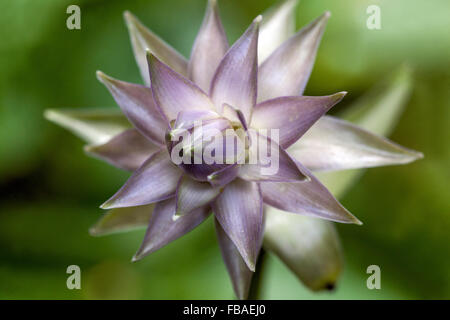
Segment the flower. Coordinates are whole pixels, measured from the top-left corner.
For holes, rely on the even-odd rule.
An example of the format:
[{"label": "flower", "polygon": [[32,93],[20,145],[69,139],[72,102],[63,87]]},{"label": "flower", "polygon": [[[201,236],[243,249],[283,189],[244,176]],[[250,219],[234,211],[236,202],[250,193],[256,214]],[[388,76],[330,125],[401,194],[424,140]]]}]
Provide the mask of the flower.
[{"label": "flower", "polygon": [[[203,23],[195,41],[189,61],[147,29],[130,12],[125,15],[136,60],[145,83],[141,85],[122,82],[97,71],[97,77],[108,89],[132,126],[120,114],[94,111],[81,114],[48,110],[47,118],[72,130],[90,142],[85,151],[120,168],[135,171],[121,189],[100,207],[110,210],[91,230],[91,234],[103,234],[148,224],[144,241],[132,260],[139,260],[192,230],[212,214],[214,216],[219,245],[237,297],[246,299],[261,246],[276,254],[311,289],[316,290],[333,287],[341,267],[340,247],[333,225],[317,218],[338,222],[360,224],[359,220],[343,207],[312,172],[346,170],[412,162],[421,157],[420,153],[407,149],[351,123],[324,114],[345,96],[345,92],[315,98],[302,95],[312,70],[318,46],[330,13],[327,12],[293,35],[293,14],[297,0],[287,0],[262,17],[258,16],[240,38],[230,47],[219,17],[216,0],[210,0]],[[203,142],[172,139],[180,132],[191,133],[200,127],[214,129],[214,138],[232,134],[233,140],[245,141],[245,161],[254,151],[249,146],[270,142],[270,153],[278,155],[278,171],[269,175],[262,174],[263,164],[257,163],[221,163],[175,163],[171,152],[177,148],[184,154],[199,147],[202,152],[207,148]],[[251,129],[278,130],[279,139],[270,139],[263,134],[250,135]],[[221,150],[215,147],[214,154]]]}]

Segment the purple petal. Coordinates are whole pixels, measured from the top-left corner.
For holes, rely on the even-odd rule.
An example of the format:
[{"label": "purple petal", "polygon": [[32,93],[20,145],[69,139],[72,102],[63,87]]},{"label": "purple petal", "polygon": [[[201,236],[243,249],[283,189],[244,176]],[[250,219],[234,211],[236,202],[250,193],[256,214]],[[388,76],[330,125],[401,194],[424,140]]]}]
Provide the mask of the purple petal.
[{"label": "purple petal", "polygon": [[207,110],[214,111],[215,108],[208,96],[192,82],[174,71],[167,66],[150,53],[148,56],[149,71],[152,84],[153,97],[169,121],[175,120],[179,112],[189,110]]},{"label": "purple petal", "polygon": [[97,145],[89,145],[85,146],[85,151],[89,154],[105,161],[116,167],[126,170],[133,171],[139,168],[148,157],[161,149],[161,147],[152,143],[135,129],[128,129],[114,137],[105,144]]},{"label": "purple petal", "polygon": [[282,148],[286,149],[295,142],[323,115],[333,106],[342,100],[347,92],[341,92],[333,95],[320,97],[296,96],[298,97],[283,97],[270,100],[260,103],[255,107],[252,119],[252,127],[256,128],[273,129],[279,129],[279,143]]},{"label": "purple petal", "polygon": [[287,0],[283,1],[279,1],[277,5],[271,8],[266,12],[263,13],[263,20],[261,24],[258,45],[258,60],[260,64],[276,49],[295,32],[295,8],[298,4],[298,0]]},{"label": "purple petal", "polygon": [[211,86],[210,94],[217,108],[222,108],[223,103],[228,103],[234,107],[240,109],[249,122],[252,110],[256,102],[257,86],[257,48],[259,24],[261,17],[257,17],[244,34],[235,43],[226,54],[216,71]]},{"label": "purple petal", "polygon": [[223,259],[225,263],[228,272],[231,279],[234,291],[238,299],[242,300],[247,299],[250,287],[252,277],[253,273],[247,266],[236,247],[221,226],[219,222],[215,219],[216,232]]},{"label": "purple petal", "polygon": [[423,157],[421,153],[403,147],[383,137],[374,134],[346,121],[327,116],[321,119],[296,143],[291,147],[290,152],[292,156],[298,160],[309,169],[317,171],[324,170],[338,170],[362,168],[409,163]]},{"label": "purple petal", "polygon": [[191,129],[195,125],[199,123],[203,124],[203,121],[206,121],[216,119],[220,117],[216,112],[208,110],[188,110],[186,111],[182,111],[178,114],[174,125],[173,126],[176,130],[181,128],[186,130]]},{"label": "purple petal", "polygon": [[308,175],[311,180],[307,182],[299,183],[277,183],[269,182],[261,183],[261,189],[263,197],[265,203],[284,211],[306,215],[344,223],[352,223],[361,224],[361,222],[342,206],[324,186],[305,168],[301,164],[297,163],[303,171]]},{"label": "purple petal", "polygon": [[187,214],[191,212],[195,209],[202,207],[210,203],[218,196],[220,192],[220,188],[216,188],[212,187],[210,183],[196,181],[192,179],[185,175],[181,178],[177,188],[176,197],[177,200],[175,217],[177,218],[183,215]]},{"label": "purple petal", "polygon": [[269,207],[266,211],[265,219],[264,248],[278,256],[283,263],[309,288],[315,291],[334,288],[336,281],[342,270],[343,261],[342,252],[338,236],[333,223],[328,221],[288,213]]},{"label": "purple petal", "polygon": [[178,181],[181,175],[181,171],[171,162],[166,151],[162,150],[149,157],[139,169],[132,175],[121,189],[100,207],[104,209],[144,205],[160,201],[168,198],[174,195]]},{"label": "purple petal", "polygon": [[212,206],[215,216],[228,236],[233,242],[250,270],[254,271],[257,258],[261,244],[263,232],[263,204],[260,189],[257,183],[247,182],[236,178],[232,183],[228,184]]},{"label": "purple petal", "polygon": [[161,248],[171,242],[179,238],[192,230],[205,220],[210,215],[211,211],[209,207],[200,208],[186,215],[182,216],[175,221],[172,219],[175,212],[176,200],[175,198],[171,198],[156,204],[145,235],[143,242],[141,246],[133,258],[133,262],[141,259],[145,256]]},{"label": "purple petal", "polygon": [[253,181],[292,182],[301,182],[309,179],[298,167],[295,161],[288,155],[286,151],[279,146],[274,140],[260,134],[251,131],[251,146],[249,150],[249,155],[248,162],[240,167],[239,173],[239,177],[248,181]]},{"label": "purple petal", "polygon": [[258,101],[263,101],[282,96],[295,96],[303,93],[313,67],[318,46],[330,13],[327,12],[321,16],[310,24],[302,29],[288,40],[269,56],[260,67],[258,73]]},{"label": "purple petal", "polygon": [[97,76],[98,80],[102,82],[108,89],[123,112],[130,121],[141,133],[152,141],[158,144],[164,144],[164,136],[166,129],[167,131],[168,124],[154,102],[151,89],[144,86],[129,83],[114,79],[98,71]]},{"label": "purple petal", "polygon": [[113,209],[104,214],[94,226],[89,229],[90,234],[93,236],[101,236],[115,233],[124,232],[148,226],[148,224],[154,208],[154,203],[149,205],[134,207]]},{"label": "purple petal", "polygon": [[129,33],[136,61],[140,70],[142,77],[147,85],[150,86],[150,79],[148,71],[148,66],[146,56],[146,51],[149,50],[162,61],[168,65],[177,72],[183,75],[187,75],[187,71],[188,63],[185,58],[169,45],[148,29],[133,15],[127,11],[124,14]]},{"label": "purple petal", "polygon": [[195,40],[190,59],[188,68],[189,78],[207,93],[211,85],[211,81],[218,66],[228,49],[228,41],[220,19],[216,0],[208,0],[208,7],[201,28],[199,31]]},{"label": "purple petal", "polygon": [[218,171],[214,172],[207,177],[209,183],[213,186],[217,187],[221,187],[226,185],[232,181],[237,177],[239,170],[239,166],[238,164],[234,164],[226,167]]}]

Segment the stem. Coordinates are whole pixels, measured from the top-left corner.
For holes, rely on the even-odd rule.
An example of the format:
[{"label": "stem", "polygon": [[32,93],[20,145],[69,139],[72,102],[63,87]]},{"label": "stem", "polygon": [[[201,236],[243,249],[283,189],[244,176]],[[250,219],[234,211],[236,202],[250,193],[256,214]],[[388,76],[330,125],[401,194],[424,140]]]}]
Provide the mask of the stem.
[{"label": "stem", "polygon": [[255,269],[255,273],[253,275],[249,291],[248,299],[251,300],[260,300],[262,297],[263,278],[263,274],[265,269],[266,254],[264,249],[262,247],[261,249],[258,256],[258,257]]}]

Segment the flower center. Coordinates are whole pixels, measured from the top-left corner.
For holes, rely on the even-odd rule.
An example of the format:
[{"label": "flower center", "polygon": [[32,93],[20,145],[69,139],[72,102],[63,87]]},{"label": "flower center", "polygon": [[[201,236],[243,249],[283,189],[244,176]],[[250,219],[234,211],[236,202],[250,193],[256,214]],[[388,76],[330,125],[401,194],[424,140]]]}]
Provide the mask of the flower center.
[{"label": "flower center", "polygon": [[236,122],[231,122],[223,117],[218,119],[206,120],[188,124],[178,124],[172,123],[172,127],[166,134],[166,143],[170,157],[173,163],[178,166],[194,179],[200,181],[208,181],[217,176],[216,172],[222,172],[228,168],[238,163],[239,159],[245,156],[245,144],[243,139],[245,132],[240,123]]}]

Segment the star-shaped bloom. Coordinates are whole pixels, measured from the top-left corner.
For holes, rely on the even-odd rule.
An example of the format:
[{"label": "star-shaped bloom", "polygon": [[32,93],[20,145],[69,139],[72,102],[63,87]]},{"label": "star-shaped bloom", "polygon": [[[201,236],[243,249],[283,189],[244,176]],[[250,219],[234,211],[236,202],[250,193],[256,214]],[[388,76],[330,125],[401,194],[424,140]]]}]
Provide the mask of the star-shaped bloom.
[{"label": "star-shaped bloom", "polygon": [[[87,152],[120,168],[134,172],[122,188],[100,207],[110,210],[90,232],[97,235],[148,225],[145,238],[133,260],[139,260],[192,230],[211,215],[215,220],[218,242],[237,297],[242,299],[247,297],[251,279],[264,238],[264,246],[279,256],[307,286],[315,290],[332,287],[340,270],[340,251],[333,225],[306,217],[320,218],[336,222],[360,224],[359,220],[343,207],[312,172],[344,170],[407,163],[420,158],[421,154],[403,147],[346,121],[324,115],[345,96],[345,92],[316,97],[303,95],[326,22],[331,14],[327,12],[296,33],[293,32],[295,0],[285,1],[265,15],[257,17],[239,39],[230,47],[220,19],[216,1],[210,0],[203,23],[196,38],[189,61],[145,27],[129,12],[124,13],[135,56],[145,84],[141,85],[120,81],[97,71],[98,78],[109,90],[129,123],[120,114],[97,111],[86,113],[47,111],[48,118],[74,131],[88,141]],[[209,132],[225,136],[231,131],[232,139],[244,142],[244,161],[228,163],[175,163],[171,152],[177,147],[184,155],[197,148],[203,151],[208,147],[201,140],[174,142],[173,137],[182,132],[195,132],[199,120],[202,124],[202,138]],[[278,170],[270,175],[262,174],[263,164],[245,162],[255,151],[249,146],[261,143],[270,142],[270,153],[278,155]],[[275,130],[279,133],[276,140],[257,132]]]}]

